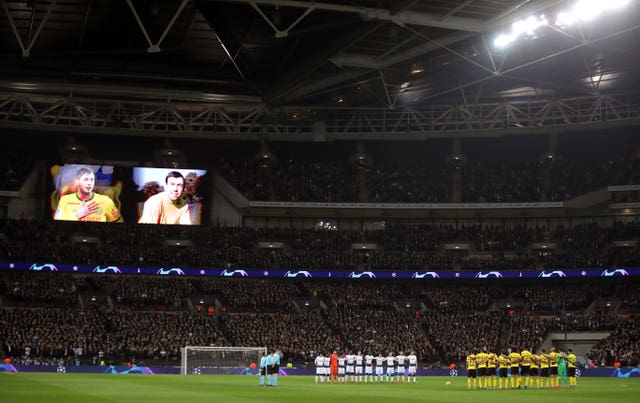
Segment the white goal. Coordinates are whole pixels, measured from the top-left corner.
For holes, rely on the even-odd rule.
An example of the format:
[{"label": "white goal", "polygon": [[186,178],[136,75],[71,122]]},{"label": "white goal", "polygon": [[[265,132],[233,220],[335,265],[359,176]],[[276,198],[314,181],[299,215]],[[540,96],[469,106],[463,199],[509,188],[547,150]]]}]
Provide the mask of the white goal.
[{"label": "white goal", "polygon": [[256,373],[259,369],[260,360],[263,354],[267,353],[267,347],[219,347],[197,346],[186,346],[181,349],[182,354],[181,365],[181,374],[185,375],[216,374],[237,374]]}]

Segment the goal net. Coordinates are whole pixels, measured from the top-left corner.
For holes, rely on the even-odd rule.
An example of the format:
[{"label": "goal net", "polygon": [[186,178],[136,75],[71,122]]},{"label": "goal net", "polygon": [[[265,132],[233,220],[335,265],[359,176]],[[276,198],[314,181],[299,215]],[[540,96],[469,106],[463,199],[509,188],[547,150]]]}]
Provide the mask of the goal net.
[{"label": "goal net", "polygon": [[267,347],[218,347],[196,346],[187,346],[182,348],[181,374],[185,375],[188,374],[198,375],[203,374],[238,374],[255,373],[259,371],[259,365],[261,357],[267,352]]}]

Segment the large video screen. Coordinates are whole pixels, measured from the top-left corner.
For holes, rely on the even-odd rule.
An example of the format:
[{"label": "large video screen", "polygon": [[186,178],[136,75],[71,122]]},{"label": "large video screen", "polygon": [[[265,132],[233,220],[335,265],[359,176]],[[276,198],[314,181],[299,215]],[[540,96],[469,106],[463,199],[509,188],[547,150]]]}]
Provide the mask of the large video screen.
[{"label": "large video screen", "polygon": [[135,167],[132,174],[133,180],[137,187],[138,197],[138,222],[144,224],[163,224],[200,225],[202,220],[203,194],[202,183],[207,171],[198,169],[153,168],[144,167]]},{"label": "large video screen", "polygon": [[52,166],[50,170],[54,189],[51,195],[50,202],[54,220],[93,222],[123,222],[120,210],[120,196],[122,189],[122,181],[114,179],[114,167],[109,165],[67,164]]}]

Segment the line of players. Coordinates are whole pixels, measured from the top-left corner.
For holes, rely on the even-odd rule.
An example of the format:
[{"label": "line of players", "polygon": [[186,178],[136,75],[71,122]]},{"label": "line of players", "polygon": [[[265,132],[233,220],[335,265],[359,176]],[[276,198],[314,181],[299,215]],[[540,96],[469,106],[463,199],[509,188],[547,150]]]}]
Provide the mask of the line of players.
[{"label": "line of players", "polygon": [[548,354],[543,348],[539,353],[532,353],[526,349],[519,352],[515,348],[509,353],[505,351],[498,355],[485,349],[481,353],[469,354],[466,359],[468,375],[467,380],[467,389],[500,389],[541,388],[576,387],[576,369],[577,359],[570,348],[566,353],[561,349],[556,350],[553,346]]},{"label": "line of players", "polygon": [[361,352],[338,355],[336,350],[331,355],[325,356],[319,353],[314,362],[316,369],[315,383],[340,383],[394,382],[395,375],[395,382],[416,382],[417,362],[417,357],[414,350],[408,356],[401,351],[397,356],[390,352],[388,356],[365,354]]}]

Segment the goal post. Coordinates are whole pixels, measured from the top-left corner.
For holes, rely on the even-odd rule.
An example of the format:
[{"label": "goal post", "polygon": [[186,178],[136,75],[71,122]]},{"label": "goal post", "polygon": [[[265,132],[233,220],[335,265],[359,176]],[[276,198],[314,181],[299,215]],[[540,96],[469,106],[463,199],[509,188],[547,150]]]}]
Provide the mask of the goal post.
[{"label": "goal post", "polygon": [[181,366],[180,373],[184,375],[217,374],[251,374],[258,373],[261,356],[267,353],[267,347],[221,347],[199,346],[186,346],[181,349]]}]

